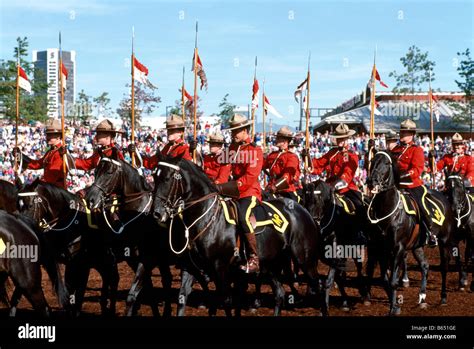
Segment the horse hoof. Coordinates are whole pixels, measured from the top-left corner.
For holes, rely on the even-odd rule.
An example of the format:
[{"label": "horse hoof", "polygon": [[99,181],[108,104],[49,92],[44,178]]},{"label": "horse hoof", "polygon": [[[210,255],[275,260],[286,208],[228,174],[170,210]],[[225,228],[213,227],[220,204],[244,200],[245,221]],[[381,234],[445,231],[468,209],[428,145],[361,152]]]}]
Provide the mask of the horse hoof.
[{"label": "horse hoof", "polygon": [[419,308],[424,310],[427,309],[428,305],[426,302],[421,303],[419,304]]},{"label": "horse hoof", "polygon": [[410,284],[409,281],[403,281],[402,284],[403,288],[408,288]]},{"label": "horse hoof", "polygon": [[198,309],[202,310],[206,310],[206,306],[204,304],[200,304],[198,307]]},{"label": "horse hoof", "polygon": [[259,299],[255,299],[253,305],[254,308],[257,309],[261,307],[261,301]]},{"label": "horse hoof", "polygon": [[364,300],[363,304],[365,305],[363,306],[370,306],[371,305],[371,301],[369,300]]},{"label": "horse hoof", "polygon": [[255,314],[257,313],[257,309],[255,308],[251,308],[249,309],[250,313]]},{"label": "horse hoof", "polygon": [[350,311],[350,308],[348,306],[343,306],[341,309],[343,310],[341,311],[348,312]]},{"label": "horse hoof", "polygon": [[446,298],[442,298],[440,304],[442,306],[447,306],[447,299]]},{"label": "horse hoof", "polygon": [[464,286],[460,286],[459,289],[460,292],[465,292],[466,290]]},{"label": "horse hoof", "polygon": [[397,316],[401,314],[401,308],[399,307],[395,308],[392,308],[390,312],[390,316]]}]

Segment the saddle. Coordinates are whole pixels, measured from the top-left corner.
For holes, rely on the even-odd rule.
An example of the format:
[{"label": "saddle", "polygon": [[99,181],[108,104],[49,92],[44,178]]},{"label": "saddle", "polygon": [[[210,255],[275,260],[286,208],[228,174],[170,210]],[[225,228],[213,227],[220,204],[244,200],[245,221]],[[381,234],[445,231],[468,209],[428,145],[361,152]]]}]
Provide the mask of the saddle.
[{"label": "saddle", "polygon": [[[249,218],[251,225],[255,229],[269,225],[273,225],[274,229],[281,233],[285,232],[289,224],[288,220],[280,210],[268,201],[262,201],[261,204],[256,206],[252,209],[252,213]],[[237,203],[232,199],[226,198],[220,200],[226,220],[229,224],[236,225],[240,223],[238,217],[238,208]]]}]

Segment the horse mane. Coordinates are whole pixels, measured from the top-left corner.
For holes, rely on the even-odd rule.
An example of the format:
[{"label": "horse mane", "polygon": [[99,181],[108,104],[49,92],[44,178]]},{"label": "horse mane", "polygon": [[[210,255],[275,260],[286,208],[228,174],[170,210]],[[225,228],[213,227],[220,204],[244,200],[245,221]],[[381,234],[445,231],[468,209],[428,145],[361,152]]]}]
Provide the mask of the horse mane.
[{"label": "horse mane", "polygon": [[[209,179],[201,167],[198,166],[192,161],[180,158],[177,158],[176,164],[190,173],[191,180],[197,180],[203,182],[206,187],[212,192],[217,191],[215,184]],[[166,159],[167,162],[171,162],[170,159]]]},{"label": "horse mane", "polygon": [[151,187],[150,186],[146,181],[146,179],[142,176],[140,174],[137,169],[136,169],[131,165],[125,161],[121,160],[120,159],[120,163],[122,164],[122,169],[126,171],[128,182],[132,187],[138,191],[151,191]]}]

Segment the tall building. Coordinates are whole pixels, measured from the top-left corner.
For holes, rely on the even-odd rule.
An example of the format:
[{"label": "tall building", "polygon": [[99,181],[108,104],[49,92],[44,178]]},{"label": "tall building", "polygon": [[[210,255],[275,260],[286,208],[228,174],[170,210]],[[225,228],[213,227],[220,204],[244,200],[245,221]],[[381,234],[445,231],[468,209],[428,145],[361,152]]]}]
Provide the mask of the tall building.
[{"label": "tall building", "polygon": [[[32,60],[35,68],[35,79],[38,78],[45,79],[48,83],[47,96],[44,97],[48,99],[48,116],[56,118],[60,117],[60,109],[61,103],[60,99],[59,72],[59,49],[54,48],[41,51],[33,50],[33,56]],[[72,108],[75,102],[76,86],[75,78],[76,74],[76,51],[62,51],[62,56],[63,62],[68,72],[68,77],[64,96],[65,106],[65,114],[68,115],[68,110]],[[42,73],[38,74],[40,70]]]}]

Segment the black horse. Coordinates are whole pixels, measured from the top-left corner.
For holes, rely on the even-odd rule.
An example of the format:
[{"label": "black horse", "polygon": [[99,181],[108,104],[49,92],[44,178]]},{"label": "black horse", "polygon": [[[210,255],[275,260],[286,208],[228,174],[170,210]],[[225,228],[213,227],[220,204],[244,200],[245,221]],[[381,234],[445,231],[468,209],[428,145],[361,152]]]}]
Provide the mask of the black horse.
[{"label": "black horse", "polygon": [[[41,269],[39,261],[41,254],[40,243],[35,233],[25,221],[0,209],[0,252],[3,256],[0,259],[0,297],[3,302],[10,306],[10,316],[15,316],[17,305],[22,295],[26,297],[33,307],[36,312],[43,317],[49,317],[50,311],[44,296],[41,284]],[[5,287],[5,283],[8,277],[12,279],[15,286],[10,302],[8,302]]]},{"label": "black horse", "polygon": [[18,207],[17,203],[18,197],[18,187],[8,181],[0,180],[0,209],[4,210],[10,213],[18,213]]},{"label": "black horse", "polygon": [[[422,272],[422,278],[419,296],[419,304],[421,308],[426,308],[426,287],[427,275],[429,267],[424,255],[423,248],[427,238],[420,231],[420,211],[425,208],[418,208],[412,199],[398,190],[397,185],[399,178],[395,159],[388,153],[384,151],[378,151],[370,162],[370,174],[367,180],[368,186],[374,195],[368,208],[367,214],[372,224],[376,224],[378,228],[378,234],[374,234],[374,238],[379,241],[381,275],[384,277],[386,290],[390,300],[390,315],[400,314],[401,310],[397,300],[396,292],[398,284],[398,272],[406,257],[407,251],[412,250]],[[447,199],[440,193],[433,191],[428,192],[438,203],[445,216],[442,226],[434,225],[434,232],[438,237],[441,259],[442,288],[441,293],[441,304],[446,303],[446,278],[450,252],[453,248],[454,220]],[[388,269],[391,273],[389,280],[386,272]],[[370,277],[374,270],[367,271]]]},{"label": "black horse", "polygon": [[[119,279],[116,260],[110,249],[104,243],[105,238],[103,233],[90,227],[90,216],[88,217],[84,201],[76,195],[51,184],[37,180],[30,184],[25,186],[19,193],[22,212],[38,223],[37,230],[41,231],[39,235],[47,248],[49,257],[54,258],[57,263],[62,263],[66,264],[65,275],[66,286],[70,295],[66,307],[75,316],[79,315],[82,305],[89,274],[91,268],[96,269],[101,275],[103,282],[100,304],[103,315],[115,314],[116,297]],[[108,308],[109,295],[110,296],[110,304]]]},{"label": "black horse", "polygon": [[[161,157],[155,179],[155,187],[153,213],[159,223],[168,224],[170,238],[181,238],[182,242],[179,247],[173,245],[173,250],[182,255],[182,275],[178,311],[178,315],[184,315],[186,302],[192,289],[192,275],[206,274],[214,281],[218,294],[224,301],[224,309],[227,316],[232,316],[231,281],[235,281],[239,288],[244,277],[238,267],[239,254],[237,225],[228,222],[219,196],[215,187],[201,169],[192,162],[178,158],[167,158]],[[263,226],[256,232],[261,274],[269,276],[276,302],[274,312],[275,316],[280,314],[285,294],[281,281],[282,270],[292,259],[307,277],[310,292],[314,294],[319,291],[319,278],[317,271],[319,233],[311,217],[303,207],[291,200],[285,199],[270,202],[288,218],[289,223],[284,233],[277,232],[272,225]],[[209,309],[209,314],[214,315],[216,311],[216,304],[212,303]],[[237,301],[236,316],[240,315],[241,304]]]},{"label": "black horse", "polygon": [[[126,260],[135,272],[135,277],[127,298],[127,315],[131,316],[136,314],[140,304],[138,299],[142,289],[150,293],[150,303],[154,315],[159,316],[158,306],[155,298],[151,296],[153,289],[151,278],[151,273],[154,267],[158,266],[161,274],[164,293],[164,305],[163,316],[171,316],[171,289],[172,277],[169,266],[171,261],[167,238],[163,230],[156,222],[150,214],[152,206],[152,193],[150,187],[136,169],[127,163],[118,159],[115,153],[110,158],[102,157],[96,169],[96,178],[94,183],[87,191],[86,198],[90,206],[98,212],[101,217],[99,221],[104,229],[109,230],[109,234],[115,235],[113,244],[134,252],[131,258],[124,254],[120,255],[121,260]],[[117,210],[120,222],[111,222],[109,212],[113,209]],[[117,203],[112,203],[114,197]]]},{"label": "black horse", "polygon": [[[459,286],[461,291],[463,292],[468,283],[467,273],[470,266],[474,265],[474,219],[473,198],[468,192],[465,187],[463,178],[456,172],[446,174],[446,193],[455,217],[457,230],[457,240],[464,240],[465,242],[464,264],[460,269],[460,275]],[[460,253],[455,255],[457,264],[460,264]],[[474,276],[470,286],[471,291],[474,291]]]},{"label": "black horse", "polygon": [[[356,266],[358,275],[357,280],[357,284],[360,294],[364,301],[368,301],[368,295],[362,271],[363,266],[362,262],[365,252],[365,241],[360,239],[359,231],[363,229],[367,224],[359,219],[356,215],[348,214],[337,198],[334,189],[328,184],[321,180],[303,184],[303,195],[305,206],[315,221],[320,227],[323,240],[322,247],[323,261],[330,267],[325,286],[325,301],[328,308],[329,306],[329,295],[334,282],[336,281],[343,300],[342,307],[343,311],[349,311],[348,297],[345,291],[346,272],[347,268],[346,264],[349,259],[353,259]],[[337,253],[338,249],[345,253]]]}]

